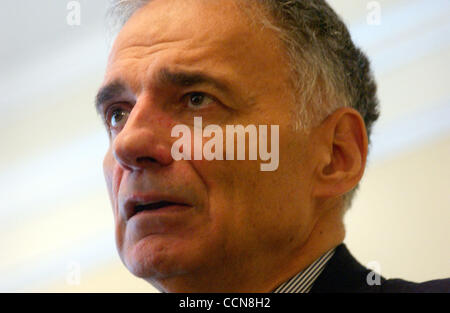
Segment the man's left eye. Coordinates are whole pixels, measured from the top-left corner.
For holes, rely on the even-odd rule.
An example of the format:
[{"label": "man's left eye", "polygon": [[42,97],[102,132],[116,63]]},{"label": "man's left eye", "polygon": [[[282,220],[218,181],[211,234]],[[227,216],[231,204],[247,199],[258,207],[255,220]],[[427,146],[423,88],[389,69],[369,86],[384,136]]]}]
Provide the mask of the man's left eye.
[{"label": "man's left eye", "polygon": [[210,104],[215,101],[211,98],[211,97],[203,93],[199,92],[194,92],[187,95],[187,106],[191,108],[195,108],[197,109],[206,106]]}]

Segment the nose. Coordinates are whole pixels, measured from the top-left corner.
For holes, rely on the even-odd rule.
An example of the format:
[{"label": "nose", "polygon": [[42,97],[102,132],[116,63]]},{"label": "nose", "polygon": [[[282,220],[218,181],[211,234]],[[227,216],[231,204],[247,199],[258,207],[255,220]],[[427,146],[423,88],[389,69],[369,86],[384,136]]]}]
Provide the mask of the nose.
[{"label": "nose", "polygon": [[113,141],[112,150],[114,156],[120,166],[129,171],[137,171],[145,169],[170,165],[174,161],[171,155],[170,136],[170,129],[165,129],[161,121],[161,115],[158,116],[155,112],[138,103],[136,103],[127,120],[124,127],[116,136]]}]

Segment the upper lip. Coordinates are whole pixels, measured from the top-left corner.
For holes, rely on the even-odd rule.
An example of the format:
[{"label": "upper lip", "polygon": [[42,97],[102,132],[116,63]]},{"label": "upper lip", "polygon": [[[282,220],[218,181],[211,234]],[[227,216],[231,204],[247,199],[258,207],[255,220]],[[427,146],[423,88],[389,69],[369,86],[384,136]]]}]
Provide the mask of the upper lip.
[{"label": "upper lip", "polygon": [[139,205],[146,204],[155,203],[163,201],[170,202],[180,205],[189,205],[186,201],[178,197],[169,195],[155,194],[148,194],[146,195],[134,195],[127,197],[122,208],[124,212],[126,219],[129,220],[132,216],[136,214],[136,206]]}]

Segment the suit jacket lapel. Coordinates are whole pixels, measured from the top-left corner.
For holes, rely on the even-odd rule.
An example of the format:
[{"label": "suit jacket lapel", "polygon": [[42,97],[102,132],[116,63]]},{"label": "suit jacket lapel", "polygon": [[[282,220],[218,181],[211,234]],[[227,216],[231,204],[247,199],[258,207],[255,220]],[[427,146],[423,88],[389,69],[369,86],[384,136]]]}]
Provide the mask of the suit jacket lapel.
[{"label": "suit jacket lapel", "polygon": [[[381,285],[369,285],[367,282],[367,276],[372,272],[360,264],[350,253],[344,243],[340,245],[336,247],[335,253],[315,282],[310,292],[313,293],[351,292],[381,292]],[[386,280],[381,276],[381,284]]]}]

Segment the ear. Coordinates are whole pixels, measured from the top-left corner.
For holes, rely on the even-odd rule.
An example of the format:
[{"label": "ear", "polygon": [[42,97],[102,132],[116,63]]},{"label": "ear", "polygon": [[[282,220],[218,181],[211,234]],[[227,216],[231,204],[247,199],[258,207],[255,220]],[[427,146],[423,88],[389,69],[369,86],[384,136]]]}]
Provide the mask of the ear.
[{"label": "ear", "polygon": [[319,162],[316,168],[316,178],[313,193],[316,198],[323,198],[336,197],[344,194],[352,190],[362,178],[365,169],[368,147],[368,140],[364,121],[359,113],[355,110],[351,108],[341,108],[328,117],[315,131],[314,138],[317,148]]}]

